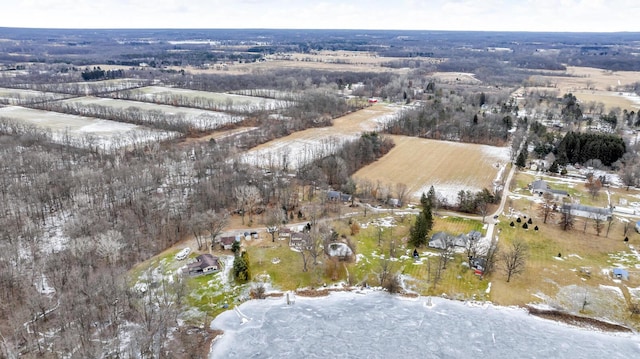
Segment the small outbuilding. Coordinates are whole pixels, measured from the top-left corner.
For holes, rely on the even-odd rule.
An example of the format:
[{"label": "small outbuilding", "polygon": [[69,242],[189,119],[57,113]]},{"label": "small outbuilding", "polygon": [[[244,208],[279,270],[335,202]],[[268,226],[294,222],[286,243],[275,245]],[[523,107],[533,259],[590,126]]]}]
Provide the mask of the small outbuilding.
[{"label": "small outbuilding", "polygon": [[221,249],[226,250],[231,250],[233,247],[233,243],[237,241],[237,242],[241,242],[239,236],[228,236],[226,237],[221,237],[220,239],[220,243]]},{"label": "small outbuilding", "polygon": [[617,279],[628,280],[629,278],[629,272],[621,268],[614,268],[613,271],[613,277]]},{"label": "small outbuilding", "polygon": [[311,236],[307,233],[293,232],[290,237],[289,246],[293,248],[302,249],[307,248],[311,245],[312,241],[311,240]]}]

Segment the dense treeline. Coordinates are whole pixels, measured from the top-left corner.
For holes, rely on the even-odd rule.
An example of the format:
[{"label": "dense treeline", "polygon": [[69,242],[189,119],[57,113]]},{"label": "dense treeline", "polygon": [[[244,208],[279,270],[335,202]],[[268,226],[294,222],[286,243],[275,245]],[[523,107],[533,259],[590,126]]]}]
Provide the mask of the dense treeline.
[{"label": "dense treeline", "polygon": [[[69,114],[116,121],[161,129],[163,130],[179,132],[183,134],[192,134],[215,129],[225,124],[217,118],[203,114],[196,119],[186,120],[183,113],[172,114],[159,110],[144,110],[136,106],[132,106],[124,108],[120,108],[113,106],[104,106],[96,104],[85,104],[78,102],[46,101],[48,102],[38,102],[31,104],[25,104],[25,106],[38,109]],[[239,119],[230,118],[227,122],[237,122]]]},{"label": "dense treeline", "polygon": [[359,169],[373,162],[387,153],[394,147],[393,141],[389,138],[374,132],[364,134],[357,140],[346,142],[335,154],[316,160],[298,170],[297,178],[309,183],[313,182],[317,184],[321,184],[325,183],[334,188],[343,188],[348,184],[350,176]]},{"label": "dense treeline", "polygon": [[125,78],[125,71],[121,69],[115,70],[103,70],[99,67],[96,67],[91,70],[89,69],[82,71],[81,76],[83,80],[88,81],[102,80],[106,79]]},{"label": "dense treeline", "polygon": [[621,158],[626,151],[626,146],[623,140],[620,136],[600,133],[584,133],[568,132],[558,144],[556,150],[556,156],[558,163],[562,165],[566,164],[581,163],[594,159],[599,159],[604,165],[609,166],[616,161]]}]

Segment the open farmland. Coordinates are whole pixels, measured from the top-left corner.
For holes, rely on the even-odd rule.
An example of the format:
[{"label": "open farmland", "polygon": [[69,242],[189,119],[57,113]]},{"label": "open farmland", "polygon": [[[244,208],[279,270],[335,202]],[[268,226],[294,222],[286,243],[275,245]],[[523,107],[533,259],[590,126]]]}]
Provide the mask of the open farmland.
[{"label": "open farmland", "polygon": [[458,143],[400,136],[392,136],[396,146],[387,154],[377,161],[363,168],[354,174],[354,178],[361,180],[367,180],[376,183],[388,184],[403,183],[407,185],[408,191],[416,200],[433,185],[438,195],[453,203],[457,201],[456,196],[460,190],[468,190],[476,192],[486,188],[492,191],[496,177],[501,175],[509,159],[509,149],[505,147],[495,147],[483,145]]},{"label": "open farmland", "polygon": [[[537,75],[533,76],[529,79],[530,84],[534,86],[544,86],[537,88],[541,90],[556,90],[560,96],[566,93],[573,93],[581,102],[587,102],[594,101],[603,103],[608,110],[614,107],[627,108],[640,108],[640,100],[637,96],[626,93],[626,87],[640,81],[640,72],[634,71],[613,71],[587,67],[567,67],[567,71],[556,71],[557,75]],[[528,92],[533,88],[527,88]]]},{"label": "open farmland", "polygon": [[66,95],[56,93],[22,89],[0,88],[0,103],[9,104],[13,105],[20,104],[27,102],[47,100],[54,100],[61,99],[66,97]]},{"label": "open farmland", "polygon": [[[305,53],[281,53],[266,55],[264,61],[247,63],[217,64],[205,69],[193,67],[185,68],[188,72],[197,74],[223,72],[227,74],[243,74],[267,71],[284,68],[301,69],[319,69],[329,71],[356,71],[409,73],[409,68],[392,68],[384,65],[394,62],[407,60],[406,58],[396,57],[382,57],[373,52],[339,50],[335,51],[327,50],[322,50]],[[415,57],[414,60],[436,64],[443,61],[443,59],[427,57]],[[171,67],[177,71],[183,67]]]},{"label": "open farmland", "polygon": [[129,91],[124,94],[127,99],[151,102],[180,105],[183,101],[191,103],[196,107],[204,107],[222,111],[228,111],[249,112],[257,110],[274,110],[289,107],[292,102],[263,98],[223,93],[219,93],[202,91],[154,86],[149,86]]},{"label": "open farmland", "polygon": [[87,148],[101,148],[107,150],[150,141],[164,140],[170,138],[177,137],[177,133],[153,130],[145,127],[129,124],[106,120],[25,108],[16,106],[0,108],[0,118],[11,120],[19,124],[32,125],[38,128],[50,130],[52,141],[61,143],[68,141],[72,146]]},{"label": "open farmland", "polygon": [[271,141],[256,147],[246,152],[243,157],[244,162],[264,167],[282,166],[285,157],[288,169],[298,168],[317,158],[334,153],[345,141],[355,139],[362,133],[379,129],[380,125],[393,117],[393,115],[403,107],[378,104],[335,119],[332,127],[313,128],[297,132],[285,137]]},{"label": "open farmland", "polygon": [[[183,121],[191,125],[200,130],[211,130],[227,124],[242,121],[245,117],[225,113],[184,107],[180,107],[127,100],[121,100],[108,98],[88,97],[81,97],[66,100],[62,103],[71,104],[75,104],[84,107],[93,105],[111,108],[118,110],[130,110],[138,109],[149,112],[154,111],[158,111],[166,115],[174,116],[174,120],[179,121]],[[151,123],[157,118],[153,116],[140,116],[141,119],[146,119]]]}]

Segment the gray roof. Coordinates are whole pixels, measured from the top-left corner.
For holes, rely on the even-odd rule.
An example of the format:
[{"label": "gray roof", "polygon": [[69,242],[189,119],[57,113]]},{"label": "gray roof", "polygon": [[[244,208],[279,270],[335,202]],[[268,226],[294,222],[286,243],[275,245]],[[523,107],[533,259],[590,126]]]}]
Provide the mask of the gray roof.
[{"label": "gray roof", "polygon": [[546,190],[548,189],[548,185],[546,181],[542,180],[537,180],[531,183],[531,189],[534,190]]},{"label": "gray roof", "polygon": [[562,206],[562,210],[568,210],[566,209],[577,211],[587,212],[597,214],[604,215],[608,216],[612,214],[612,210],[609,208],[597,207],[589,206],[578,204],[565,204]]}]

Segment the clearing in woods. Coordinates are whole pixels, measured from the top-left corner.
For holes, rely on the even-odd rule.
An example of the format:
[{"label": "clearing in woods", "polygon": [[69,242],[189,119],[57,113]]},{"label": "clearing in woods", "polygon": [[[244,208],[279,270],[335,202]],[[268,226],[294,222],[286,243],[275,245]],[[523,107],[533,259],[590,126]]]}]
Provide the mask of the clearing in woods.
[{"label": "clearing in woods", "polygon": [[484,145],[459,143],[402,136],[391,136],[396,145],[390,152],[380,159],[356,172],[353,177],[358,180],[367,180],[375,184],[391,185],[393,189],[396,183],[403,183],[407,185],[408,193],[416,200],[433,185],[438,195],[446,198],[451,203],[455,203],[457,194],[461,190],[476,192],[486,188],[493,192],[493,182],[509,160],[509,149],[505,147],[496,147]]}]

